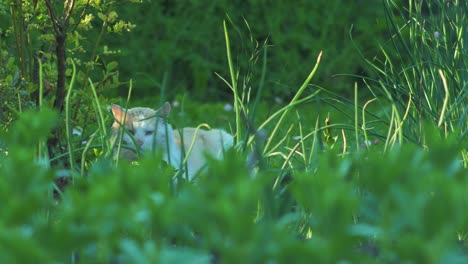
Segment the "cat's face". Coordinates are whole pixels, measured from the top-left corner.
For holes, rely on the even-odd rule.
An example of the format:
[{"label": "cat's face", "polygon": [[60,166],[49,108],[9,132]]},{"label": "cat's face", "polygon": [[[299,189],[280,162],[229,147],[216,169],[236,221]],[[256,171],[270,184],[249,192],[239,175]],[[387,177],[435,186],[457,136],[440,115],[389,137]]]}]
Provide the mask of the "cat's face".
[{"label": "cat's face", "polygon": [[[129,146],[137,147],[144,152],[153,150],[153,148],[161,147],[165,147],[167,142],[166,131],[166,127],[168,124],[166,120],[170,110],[170,105],[166,102],[160,109],[156,110],[149,108],[137,107],[126,110],[118,105],[112,105],[112,111],[114,118],[114,123],[112,127],[113,131],[122,131],[121,125],[124,125],[126,132],[124,132],[122,139],[122,143]],[[132,139],[133,136],[134,142]]]}]

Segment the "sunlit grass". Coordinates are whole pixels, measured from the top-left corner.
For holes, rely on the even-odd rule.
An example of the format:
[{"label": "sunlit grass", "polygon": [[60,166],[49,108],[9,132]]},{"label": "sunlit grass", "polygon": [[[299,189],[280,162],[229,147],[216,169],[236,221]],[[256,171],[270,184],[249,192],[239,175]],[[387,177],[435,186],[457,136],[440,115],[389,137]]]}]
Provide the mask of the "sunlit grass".
[{"label": "sunlit grass", "polygon": [[[468,125],[467,71],[468,65],[465,39],[463,33],[468,26],[466,10],[467,4],[463,1],[432,1],[425,3],[410,0],[408,9],[396,8],[396,2],[389,0],[385,2],[387,18],[392,36],[389,44],[382,47],[383,59],[379,60],[368,60],[370,67],[374,68],[380,79],[366,81],[367,86],[380,102],[392,105],[391,118],[391,132],[388,136],[392,143],[407,141],[421,145],[425,145],[425,133],[423,129],[425,123],[429,122],[437,125],[446,137],[452,133],[456,133],[461,140],[466,139]],[[401,18],[406,19],[401,23]],[[428,13],[422,9],[428,9]],[[395,14],[392,10],[398,10]]]}]

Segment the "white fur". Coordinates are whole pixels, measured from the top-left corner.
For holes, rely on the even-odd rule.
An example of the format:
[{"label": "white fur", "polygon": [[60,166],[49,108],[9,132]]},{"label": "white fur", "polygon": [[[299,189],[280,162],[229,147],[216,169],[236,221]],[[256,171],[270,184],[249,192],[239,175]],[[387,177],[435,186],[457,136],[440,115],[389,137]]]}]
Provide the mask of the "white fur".
[{"label": "white fur", "polygon": [[[137,148],[145,155],[161,149],[163,153],[163,159],[169,164],[178,169],[187,169],[184,173],[190,181],[205,166],[206,162],[205,155],[209,155],[217,158],[223,158],[224,151],[233,146],[233,136],[221,129],[204,130],[193,128],[182,128],[182,138],[178,130],[174,130],[170,124],[166,121],[171,109],[170,105],[166,102],[160,109],[156,110],[138,107],[126,110],[116,105],[112,105],[112,110],[115,120],[113,127],[114,136],[117,136],[122,129],[120,124],[125,124],[125,128],[131,133],[135,141]],[[132,160],[136,159],[136,153],[125,149],[120,156]],[[130,135],[124,133],[122,142],[127,145],[134,146]]]}]

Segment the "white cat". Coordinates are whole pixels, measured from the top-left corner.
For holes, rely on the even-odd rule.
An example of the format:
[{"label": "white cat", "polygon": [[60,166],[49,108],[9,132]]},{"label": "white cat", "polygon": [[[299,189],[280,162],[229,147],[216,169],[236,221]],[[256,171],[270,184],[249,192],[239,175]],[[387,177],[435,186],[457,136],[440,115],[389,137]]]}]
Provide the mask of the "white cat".
[{"label": "white cat", "polygon": [[[127,110],[117,105],[113,104],[111,107],[114,118],[114,123],[112,127],[113,138],[118,141],[121,135],[123,146],[130,146],[130,148],[137,149],[144,155],[155,151],[161,148],[163,155],[163,159],[174,168],[183,170],[187,168],[183,175],[190,180],[204,167],[206,162],[205,155],[210,155],[217,158],[223,158],[224,151],[232,147],[233,143],[233,136],[223,130],[217,129],[205,130],[188,127],[182,129],[182,135],[166,121],[172,108],[167,101],[160,109],[155,110],[150,108],[136,107]],[[120,157],[130,160],[136,160],[138,156],[136,152],[127,148],[120,148]],[[186,159],[186,166],[182,163]],[[114,151],[118,148],[114,146]],[[124,125],[124,130],[121,125]]]}]

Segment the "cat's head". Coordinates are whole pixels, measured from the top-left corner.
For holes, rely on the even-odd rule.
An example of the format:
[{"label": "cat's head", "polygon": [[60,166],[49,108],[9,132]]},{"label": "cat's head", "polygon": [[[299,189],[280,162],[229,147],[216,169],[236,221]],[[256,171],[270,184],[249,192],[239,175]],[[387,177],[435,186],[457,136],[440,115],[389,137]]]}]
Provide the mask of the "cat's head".
[{"label": "cat's head", "polygon": [[[168,127],[167,118],[171,110],[170,104],[167,101],[162,107],[156,110],[150,108],[138,107],[127,109],[115,104],[110,105],[114,118],[114,122],[112,129],[116,132],[123,132],[122,143],[126,145],[132,146],[136,145],[140,150],[145,151],[151,150],[155,147],[165,147],[167,142],[166,127],[170,132],[173,129]],[[121,129],[123,125],[125,129]],[[133,136],[134,142],[132,139]]]}]

